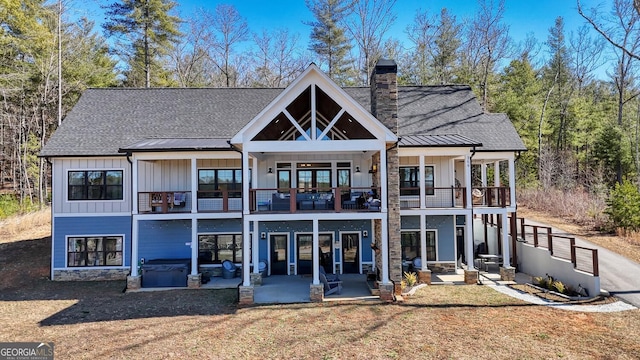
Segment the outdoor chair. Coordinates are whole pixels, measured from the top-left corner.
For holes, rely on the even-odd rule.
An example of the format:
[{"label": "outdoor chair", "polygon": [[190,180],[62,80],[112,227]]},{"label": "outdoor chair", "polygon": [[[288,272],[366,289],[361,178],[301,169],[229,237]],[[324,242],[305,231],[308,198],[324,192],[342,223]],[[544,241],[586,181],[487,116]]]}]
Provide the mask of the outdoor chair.
[{"label": "outdoor chair", "polygon": [[338,277],[338,275],[331,274],[327,274],[325,270],[324,266],[321,265],[319,268],[319,273],[325,276],[325,277],[329,282],[336,281],[340,281],[340,279]]},{"label": "outdoor chair", "polygon": [[328,295],[333,294],[335,293],[340,294],[342,290],[342,281],[337,280],[333,281],[328,281],[326,276],[324,274],[320,273],[319,275],[321,283],[323,284],[324,288],[324,295]]}]

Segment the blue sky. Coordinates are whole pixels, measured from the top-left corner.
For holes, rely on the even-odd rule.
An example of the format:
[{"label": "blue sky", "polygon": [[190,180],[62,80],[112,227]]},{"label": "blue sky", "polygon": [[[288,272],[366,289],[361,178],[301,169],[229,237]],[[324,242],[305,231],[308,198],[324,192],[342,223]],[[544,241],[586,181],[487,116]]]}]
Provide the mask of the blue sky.
[{"label": "blue sky", "polygon": [[[307,8],[304,0],[272,0],[268,1],[238,0],[176,0],[181,18],[187,18],[199,9],[213,10],[218,4],[232,4],[247,21],[252,32],[260,32],[264,29],[285,28],[300,35],[301,41],[307,41],[311,28],[303,22],[313,20],[312,14]],[[561,16],[565,19],[565,35],[569,38],[569,32],[581,26],[584,22],[577,12],[575,0],[506,0],[506,10],[504,22],[510,26],[509,34],[516,43],[522,41],[528,33],[533,33],[539,43],[545,43],[549,28],[553,26],[556,17]],[[431,14],[437,14],[444,6],[460,21],[473,16],[478,7],[476,0],[398,0],[395,7],[397,19],[389,35],[402,41],[406,38],[405,31],[406,27],[413,22],[415,14],[419,9],[426,10]],[[69,12],[75,14],[84,14],[100,23],[104,17],[98,5],[107,2],[103,0],[94,0],[84,1],[76,0],[69,3]],[[604,12],[609,12],[613,0],[580,0],[585,11],[596,6]]]}]

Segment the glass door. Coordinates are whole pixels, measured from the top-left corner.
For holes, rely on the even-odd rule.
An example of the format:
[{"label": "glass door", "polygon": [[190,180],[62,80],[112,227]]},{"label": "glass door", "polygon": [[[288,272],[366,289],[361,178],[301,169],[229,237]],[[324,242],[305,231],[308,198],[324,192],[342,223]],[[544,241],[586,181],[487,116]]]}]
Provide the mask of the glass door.
[{"label": "glass door", "polygon": [[341,235],[342,245],[342,249],[343,273],[360,273],[359,253],[359,249],[360,245],[359,236],[357,233],[344,233]]},{"label": "glass door", "polygon": [[313,240],[311,234],[298,234],[296,241],[296,254],[297,270],[297,274],[312,274],[312,252]]},{"label": "glass door", "polygon": [[287,266],[288,262],[287,253],[287,235],[282,235],[274,234],[270,236],[271,262],[270,267],[271,271],[271,275],[287,275]]}]

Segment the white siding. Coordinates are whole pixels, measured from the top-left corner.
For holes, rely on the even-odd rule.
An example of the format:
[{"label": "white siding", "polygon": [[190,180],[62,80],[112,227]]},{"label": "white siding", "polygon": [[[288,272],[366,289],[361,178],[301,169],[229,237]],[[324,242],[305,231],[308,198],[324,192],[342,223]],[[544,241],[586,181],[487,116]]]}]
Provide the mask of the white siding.
[{"label": "white siding", "polygon": [[[131,167],[125,157],[110,157],[108,158],[57,158],[53,159],[53,210],[54,214],[70,214],[113,213],[131,212]],[[73,201],[68,201],[68,170],[123,170],[123,200]]]}]

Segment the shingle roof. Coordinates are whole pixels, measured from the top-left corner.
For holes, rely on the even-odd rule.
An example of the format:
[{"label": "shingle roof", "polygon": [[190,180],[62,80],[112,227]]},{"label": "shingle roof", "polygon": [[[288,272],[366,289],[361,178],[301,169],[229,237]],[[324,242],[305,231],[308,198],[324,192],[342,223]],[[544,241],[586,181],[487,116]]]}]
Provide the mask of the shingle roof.
[{"label": "shingle roof", "polygon": [[[150,139],[166,139],[155,143],[164,143],[164,148],[172,141],[191,139],[229,139],[274,99],[283,89],[248,88],[242,89],[185,89],[181,88],[129,89],[90,89],[84,92],[80,100],[64,120],[61,127],[54,133],[41,152],[41,156],[72,156],[117,155],[119,149],[136,146],[151,146]],[[399,137],[419,135],[459,135],[481,145],[478,151],[514,151],[526,149],[507,116],[503,114],[483,114],[469,86],[441,86],[399,87],[398,93],[399,111]],[[370,88],[345,88],[346,92],[366,109],[370,108]],[[192,148],[197,145],[179,141],[181,149]]]},{"label": "shingle roof", "polygon": [[146,139],[130,145],[121,148],[119,152],[127,152],[134,151],[138,152],[151,151],[171,151],[206,150],[232,150],[228,142],[227,138],[218,139],[204,138],[178,138],[174,139]]}]

